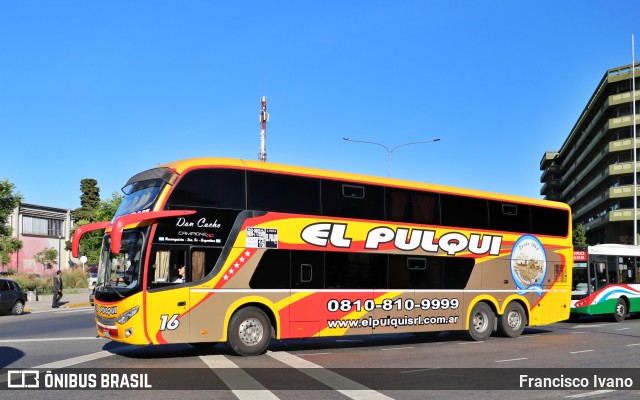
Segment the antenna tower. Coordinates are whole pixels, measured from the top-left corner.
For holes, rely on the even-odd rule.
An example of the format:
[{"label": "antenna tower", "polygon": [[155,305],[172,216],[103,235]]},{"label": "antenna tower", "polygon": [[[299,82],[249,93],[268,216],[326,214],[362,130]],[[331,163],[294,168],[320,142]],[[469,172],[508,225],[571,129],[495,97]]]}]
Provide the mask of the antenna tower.
[{"label": "antenna tower", "polygon": [[267,111],[267,100],[266,96],[261,96],[261,105],[260,118],[261,130],[260,135],[261,145],[259,155],[259,161],[263,162],[267,162],[266,141],[266,126],[269,121],[269,115]]}]

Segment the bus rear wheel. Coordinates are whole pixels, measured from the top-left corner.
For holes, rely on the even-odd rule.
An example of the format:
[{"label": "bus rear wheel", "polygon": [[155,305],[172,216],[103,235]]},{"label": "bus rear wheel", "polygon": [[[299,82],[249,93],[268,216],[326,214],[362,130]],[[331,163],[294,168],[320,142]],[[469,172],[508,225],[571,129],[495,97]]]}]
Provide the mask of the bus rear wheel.
[{"label": "bus rear wheel", "polygon": [[242,356],[252,356],[261,354],[265,352],[269,344],[271,337],[271,327],[270,320],[263,311],[255,307],[245,307],[235,312],[232,317],[228,328],[227,347],[232,353]]},{"label": "bus rear wheel", "polygon": [[469,322],[469,327],[466,335],[472,340],[477,341],[483,341],[489,338],[492,332],[495,322],[495,317],[491,308],[485,303],[480,302],[475,305],[474,306],[471,312]]},{"label": "bus rear wheel", "polygon": [[614,315],[613,315],[616,322],[622,322],[626,318],[628,311],[628,307],[626,302],[623,298],[619,298],[617,301],[615,308]]},{"label": "bus rear wheel", "polygon": [[527,321],[524,309],[518,302],[512,302],[507,305],[504,313],[499,318],[497,327],[500,335],[502,336],[514,338],[521,335],[527,323]]}]

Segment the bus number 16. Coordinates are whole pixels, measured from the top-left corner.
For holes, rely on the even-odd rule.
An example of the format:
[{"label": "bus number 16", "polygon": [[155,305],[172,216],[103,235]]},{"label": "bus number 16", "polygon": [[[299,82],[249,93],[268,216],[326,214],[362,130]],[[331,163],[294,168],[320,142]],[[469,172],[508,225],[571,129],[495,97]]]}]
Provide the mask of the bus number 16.
[{"label": "bus number 16", "polygon": [[161,321],[160,331],[170,330],[174,330],[178,328],[180,324],[179,319],[178,321],[179,314],[174,314],[169,319],[169,315],[160,315]]}]

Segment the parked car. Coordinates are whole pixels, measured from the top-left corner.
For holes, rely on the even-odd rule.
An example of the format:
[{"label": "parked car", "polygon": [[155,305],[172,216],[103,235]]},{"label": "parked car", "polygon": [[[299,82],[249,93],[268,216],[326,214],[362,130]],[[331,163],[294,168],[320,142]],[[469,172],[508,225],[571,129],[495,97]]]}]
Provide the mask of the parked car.
[{"label": "parked car", "polygon": [[91,306],[94,306],[95,290],[95,284],[90,292],[89,297],[89,301]]},{"label": "parked car", "polygon": [[95,286],[97,282],[97,272],[90,272],[89,274],[88,283],[88,287],[90,288],[95,287]]},{"label": "parked car", "polygon": [[23,313],[27,298],[26,292],[22,291],[18,283],[13,280],[2,278],[0,278],[0,312],[5,312],[9,311],[15,315],[19,315]]}]

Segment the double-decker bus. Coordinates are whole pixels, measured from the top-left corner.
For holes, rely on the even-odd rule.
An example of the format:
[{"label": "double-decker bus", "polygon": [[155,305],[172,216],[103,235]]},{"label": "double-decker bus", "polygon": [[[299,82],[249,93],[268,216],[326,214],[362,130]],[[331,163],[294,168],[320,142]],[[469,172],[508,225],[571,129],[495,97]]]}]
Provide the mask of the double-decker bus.
[{"label": "double-decker bus", "polygon": [[473,340],[486,340],[494,330],[510,338],[520,335],[524,328],[568,319],[570,306],[572,259],[570,209],[566,204],[385,178],[233,159],[203,158],[172,162],[135,175],[123,186],[124,198],[113,220],[80,226],[73,235],[72,252],[77,257],[81,235],[93,230],[105,229],[95,296],[97,335],[130,344],[187,343],[197,345],[225,342],[230,351],[243,356],[264,353],[272,338],[279,339],[455,330],[464,331]]},{"label": "double-decker bus", "polygon": [[616,244],[601,244],[578,249],[574,253],[574,264],[572,288],[572,294],[571,319],[575,320],[584,315],[611,315],[615,321],[621,322],[632,312],[640,312],[640,285],[638,279],[638,261],[640,261],[640,246]]}]

